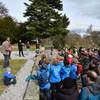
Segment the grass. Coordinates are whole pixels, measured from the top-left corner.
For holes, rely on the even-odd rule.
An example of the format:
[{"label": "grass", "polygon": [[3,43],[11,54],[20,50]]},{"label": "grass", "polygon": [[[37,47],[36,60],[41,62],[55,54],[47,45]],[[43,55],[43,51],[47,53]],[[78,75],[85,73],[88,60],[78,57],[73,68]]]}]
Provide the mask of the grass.
[{"label": "grass", "polygon": [[[24,64],[25,64],[26,60],[10,60],[11,68],[13,74],[15,75],[21,68]],[[5,87],[2,80],[3,78],[3,72],[6,70],[2,69],[3,62],[2,64],[2,62],[4,61],[0,60],[0,94],[4,91]]]},{"label": "grass", "polygon": [[[14,51],[18,51],[18,47],[15,43],[13,46],[12,44],[13,50]],[[35,49],[35,45],[31,45],[30,47],[30,51],[34,51]],[[26,51],[27,50],[26,47],[23,47],[23,51]],[[1,52],[2,48],[0,45],[0,50]]]},{"label": "grass", "polygon": [[[17,45],[13,45],[13,51],[18,51],[18,46]],[[35,49],[35,45],[31,45],[30,47],[30,51],[34,51]],[[26,51],[27,50],[26,47],[23,47],[23,51]]]}]

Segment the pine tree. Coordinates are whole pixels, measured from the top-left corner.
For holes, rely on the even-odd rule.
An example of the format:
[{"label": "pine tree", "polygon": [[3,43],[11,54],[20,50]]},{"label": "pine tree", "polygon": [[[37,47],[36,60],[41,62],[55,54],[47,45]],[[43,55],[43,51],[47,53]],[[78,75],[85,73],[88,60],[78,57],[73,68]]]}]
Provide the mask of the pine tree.
[{"label": "pine tree", "polygon": [[27,26],[27,33],[29,33],[33,34],[33,37],[40,37],[44,38],[50,36],[54,36],[59,34],[63,34],[63,35],[67,33],[68,32],[67,29],[66,29],[69,24],[69,19],[65,16],[67,15],[63,15],[59,12],[63,10],[63,8],[62,10],[63,6],[61,0],[29,0],[30,2],[30,4],[25,3],[25,4],[27,7],[26,11],[24,15],[26,16],[24,17],[28,17]]}]

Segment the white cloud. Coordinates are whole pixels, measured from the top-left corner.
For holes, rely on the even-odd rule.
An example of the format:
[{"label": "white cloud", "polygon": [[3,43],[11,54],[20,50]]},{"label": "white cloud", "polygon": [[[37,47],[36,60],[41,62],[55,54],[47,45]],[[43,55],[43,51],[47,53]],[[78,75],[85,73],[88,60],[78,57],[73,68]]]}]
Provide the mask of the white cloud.
[{"label": "white cloud", "polygon": [[81,28],[85,29],[91,24],[93,24],[93,26],[98,28],[99,30],[100,26],[100,9],[99,11],[100,7],[100,0],[62,0],[64,5],[64,11],[69,18],[71,23],[69,26],[70,29]]},{"label": "white cloud", "polygon": [[24,2],[28,2],[28,0],[0,0],[0,2],[4,2],[3,3],[7,8],[9,11],[9,15],[10,15],[19,21],[22,22],[26,20],[27,19],[23,17],[23,13],[24,13],[26,8],[24,4]]},{"label": "white cloud", "polygon": [[[70,8],[73,9],[72,13],[73,11],[80,15],[85,16],[91,17],[100,18],[100,9],[99,11],[100,7],[100,0],[64,0],[62,1],[67,3],[66,4],[64,4],[66,7],[67,9],[67,6]],[[68,4],[70,5],[68,6],[67,4]]]}]

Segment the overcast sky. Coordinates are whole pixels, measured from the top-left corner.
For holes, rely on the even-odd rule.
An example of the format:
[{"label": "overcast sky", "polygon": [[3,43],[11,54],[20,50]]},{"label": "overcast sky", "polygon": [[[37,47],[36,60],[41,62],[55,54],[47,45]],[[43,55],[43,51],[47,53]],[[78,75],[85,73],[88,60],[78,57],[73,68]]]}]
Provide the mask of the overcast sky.
[{"label": "overcast sky", "polygon": [[63,0],[64,8],[64,12],[68,15],[71,22],[70,27],[71,29],[80,28],[84,28],[86,29],[90,24],[94,24],[92,25],[97,29],[99,29],[100,27],[100,0]]},{"label": "overcast sky", "polygon": [[[84,29],[89,28],[87,27],[91,24],[93,24],[93,27],[94,25],[96,29],[99,29],[100,27],[100,0],[61,0],[63,1],[64,9],[63,9],[64,11],[62,12],[66,13],[66,14],[69,18],[70,22],[71,22],[69,26],[70,29],[76,29],[81,28],[79,29]],[[5,5],[9,10],[9,14],[15,18],[19,21],[25,21],[25,18],[23,16],[23,12],[25,12],[25,5],[22,3],[27,2],[29,1],[27,0],[0,0],[0,1],[4,3]]]}]

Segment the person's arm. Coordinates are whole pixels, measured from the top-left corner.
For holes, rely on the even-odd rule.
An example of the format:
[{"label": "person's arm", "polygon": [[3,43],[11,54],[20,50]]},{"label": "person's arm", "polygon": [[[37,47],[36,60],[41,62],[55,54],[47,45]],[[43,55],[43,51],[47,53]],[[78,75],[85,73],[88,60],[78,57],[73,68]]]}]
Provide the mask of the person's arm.
[{"label": "person's arm", "polygon": [[67,74],[66,73],[66,69],[63,67],[62,66],[60,73],[61,80],[64,80],[66,78]]},{"label": "person's arm", "polygon": [[10,44],[8,49],[10,50],[8,51],[12,51],[12,49],[13,49],[11,44]]},{"label": "person's arm", "polygon": [[80,95],[80,99],[78,100],[87,100],[88,98],[88,94],[89,94],[87,90],[87,87],[83,87],[85,88],[82,88]]},{"label": "person's arm", "polygon": [[37,72],[37,77],[39,80],[40,74],[40,69],[38,69]]}]

